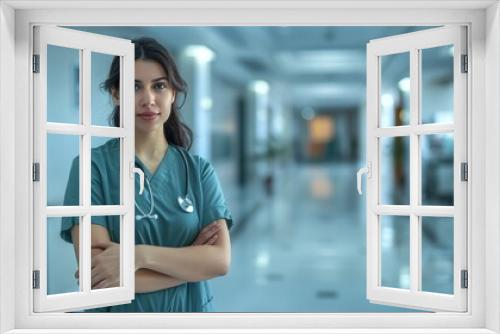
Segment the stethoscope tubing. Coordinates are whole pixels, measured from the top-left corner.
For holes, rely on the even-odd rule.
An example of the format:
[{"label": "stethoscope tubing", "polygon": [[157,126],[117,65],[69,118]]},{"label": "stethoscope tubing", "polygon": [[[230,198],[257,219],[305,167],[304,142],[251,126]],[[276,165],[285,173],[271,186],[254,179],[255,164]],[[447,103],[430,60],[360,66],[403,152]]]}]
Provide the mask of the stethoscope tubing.
[{"label": "stethoscope tubing", "polygon": [[[194,206],[188,195],[190,183],[189,176],[188,164],[187,159],[183,150],[176,147],[176,149],[179,153],[183,161],[185,172],[185,177],[186,179],[185,184],[184,195],[178,195],[177,200],[179,206],[184,212],[189,213],[194,213]],[[141,220],[145,218],[153,219],[154,220],[158,219],[158,214],[153,214],[154,208],[154,195],[150,184],[148,179],[146,177],[146,184],[149,189],[150,199],[150,209],[147,215],[142,210],[135,201],[135,206],[139,211],[141,215],[136,215],[136,220]]]},{"label": "stethoscope tubing", "polygon": [[194,211],[194,207],[192,202],[189,198],[188,193],[190,185],[189,174],[187,159],[185,156],[185,152],[181,149],[177,149],[181,156],[182,157],[185,169],[185,176],[186,180],[185,187],[184,197],[183,197],[179,195],[177,199],[179,205],[181,209],[187,213],[191,213]]}]

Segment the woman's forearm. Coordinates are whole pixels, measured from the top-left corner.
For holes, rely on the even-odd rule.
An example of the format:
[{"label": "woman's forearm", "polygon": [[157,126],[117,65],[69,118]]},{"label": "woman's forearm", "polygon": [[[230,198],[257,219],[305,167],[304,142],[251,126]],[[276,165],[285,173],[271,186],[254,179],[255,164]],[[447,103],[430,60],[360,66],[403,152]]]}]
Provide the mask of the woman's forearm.
[{"label": "woman's forearm", "polygon": [[144,293],[156,291],[165,289],[177,286],[186,282],[182,281],[161,273],[157,272],[147,269],[138,269],[135,274],[135,293]]},{"label": "woman's forearm", "polygon": [[[161,273],[156,272],[148,269],[140,269],[135,272],[135,293],[143,293],[152,292],[160,290],[166,289],[180,285],[186,282],[182,281]],[[92,256],[94,256],[101,253],[103,250],[99,248],[92,248],[91,252]]]},{"label": "woman's forearm", "polygon": [[163,247],[147,245],[136,245],[136,265],[140,268],[149,269],[167,275],[182,281],[197,281],[204,280],[223,275],[227,273],[229,265],[229,256],[226,251],[222,247],[214,245],[209,245],[193,246],[178,248]]}]

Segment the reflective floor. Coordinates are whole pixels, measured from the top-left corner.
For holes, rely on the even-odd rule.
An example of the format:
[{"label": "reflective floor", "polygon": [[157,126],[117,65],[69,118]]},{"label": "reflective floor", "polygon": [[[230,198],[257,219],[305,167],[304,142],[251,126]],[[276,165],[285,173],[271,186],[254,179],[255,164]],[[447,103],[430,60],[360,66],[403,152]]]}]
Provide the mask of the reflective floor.
[{"label": "reflective floor", "polygon": [[[275,177],[273,197],[265,194],[259,189],[252,189],[253,196],[259,198],[258,205],[241,225],[232,230],[232,260],[230,274],[212,281],[216,312],[402,312],[411,310],[373,304],[366,299],[366,242],[364,197],[357,195],[355,178],[357,167],[353,164],[311,164],[299,166],[278,168]],[[390,264],[401,260],[401,244],[392,243],[394,257],[386,261]],[[428,259],[438,266],[447,258],[435,256]],[[450,280],[442,275],[441,280]],[[234,203],[235,209],[239,209],[238,204]],[[429,243],[430,250],[435,246]]]}]

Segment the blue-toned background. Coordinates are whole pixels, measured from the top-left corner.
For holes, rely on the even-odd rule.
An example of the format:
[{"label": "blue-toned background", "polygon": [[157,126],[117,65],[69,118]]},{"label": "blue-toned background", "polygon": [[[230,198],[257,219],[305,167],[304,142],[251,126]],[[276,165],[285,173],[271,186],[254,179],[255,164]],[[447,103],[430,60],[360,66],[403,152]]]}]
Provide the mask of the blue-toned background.
[{"label": "blue-toned background", "polygon": [[[229,275],[213,280],[216,312],[395,312],[408,310],[372,304],[366,300],[366,243],[364,198],[356,195],[355,172],[364,164],[365,148],[366,43],[372,39],[419,30],[415,27],[79,27],[75,29],[129,39],[145,36],[156,38],[171,51],[189,88],[189,95],[182,109],[182,115],[195,134],[193,152],[210,160],[215,167],[236,222],[232,232],[232,265]],[[79,123],[79,57],[77,51],[50,46],[48,57],[48,122]],[[453,122],[453,92],[452,51],[449,46],[424,51],[422,55],[422,123]],[[427,291],[452,293],[453,220],[448,218],[423,218],[423,288]],[[453,135],[429,135],[421,138],[422,170],[422,202],[433,205],[453,205]],[[409,59],[407,54],[382,57],[381,125],[386,126],[406,125],[409,119]],[[382,221],[382,283],[387,286],[407,288],[409,283],[409,227],[407,218],[384,217]],[[384,204],[409,204],[409,138],[391,138],[381,142],[381,197]],[[72,244],[65,243],[59,236],[60,218],[48,221],[49,294],[79,290],[74,275],[76,263]],[[79,153],[80,142],[78,136],[50,135],[48,139],[48,205],[61,205],[71,162]],[[106,77],[112,56],[92,54],[92,123],[106,126],[112,107],[111,98],[99,88]],[[94,138],[91,145],[99,146],[107,138]]]}]

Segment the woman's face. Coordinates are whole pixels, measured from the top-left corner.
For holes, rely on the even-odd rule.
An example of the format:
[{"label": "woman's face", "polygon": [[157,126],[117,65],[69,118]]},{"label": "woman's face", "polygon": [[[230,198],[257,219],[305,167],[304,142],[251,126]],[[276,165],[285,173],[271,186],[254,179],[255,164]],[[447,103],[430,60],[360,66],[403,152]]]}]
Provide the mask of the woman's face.
[{"label": "woman's face", "polygon": [[149,132],[162,129],[164,124],[168,119],[170,115],[172,105],[175,99],[175,92],[168,84],[166,72],[160,64],[154,61],[148,60],[135,60],[135,129],[143,132]]}]

